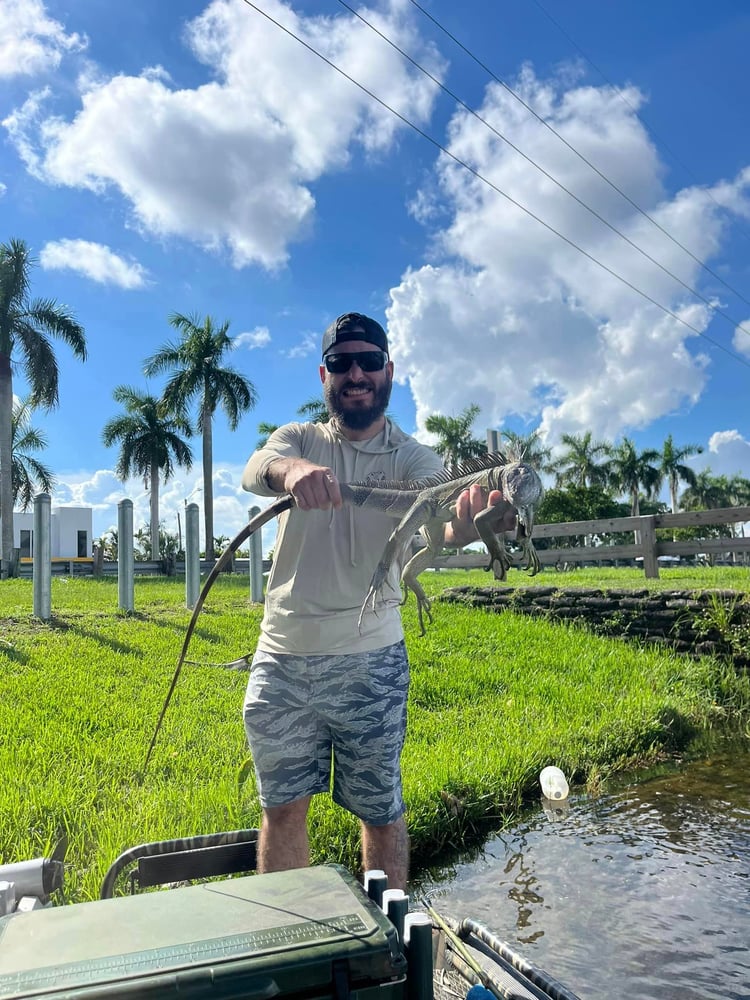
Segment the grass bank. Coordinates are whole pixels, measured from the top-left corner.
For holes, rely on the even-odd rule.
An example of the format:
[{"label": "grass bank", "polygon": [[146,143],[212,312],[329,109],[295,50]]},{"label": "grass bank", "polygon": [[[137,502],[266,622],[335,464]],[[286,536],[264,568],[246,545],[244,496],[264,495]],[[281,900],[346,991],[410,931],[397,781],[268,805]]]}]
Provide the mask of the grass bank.
[{"label": "grass bank", "polygon": [[[136,613],[118,613],[116,580],[53,579],[53,621],[46,625],[31,618],[31,581],[0,583],[0,703],[3,707],[3,738],[0,744],[0,861],[17,860],[46,852],[64,832],[69,838],[67,887],[70,900],[94,898],[107,867],[123,848],[148,840],[258,824],[260,815],[240,715],[247,674],[219,666],[254,649],[262,609],[249,604],[247,580],[226,575],[216,583],[196,631],[190,653],[146,777],[139,776],[144,755],[169,684],[188,620],[182,581],[146,578],[136,582]],[[471,842],[486,825],[513,818],[528,795],[537,794],[536,777],[542,765],[555,762],[577,781],[594,785],[613,770],[685,745],[696,731],[743,714],[750,705],[749,682],[715,661],[690,659],[593,635],[574,627],[438,603],[426,637],[420,638],[412,603],[403,612],[413,672],[409,729],[404,758],[405,789],[415,862],[428,861],[445,848]],[[357,824],[322,796],[314,804],[311,826],[313,858],[357,866]],[[422,576],[431,593],[459,583],[487,584],[484,573],[446,572]],[[583,578],[574,573],[554,575],[562,583]],[[700,588],[699,581],[670,585]],[[721,587],[741,588],[722,579]]]}]

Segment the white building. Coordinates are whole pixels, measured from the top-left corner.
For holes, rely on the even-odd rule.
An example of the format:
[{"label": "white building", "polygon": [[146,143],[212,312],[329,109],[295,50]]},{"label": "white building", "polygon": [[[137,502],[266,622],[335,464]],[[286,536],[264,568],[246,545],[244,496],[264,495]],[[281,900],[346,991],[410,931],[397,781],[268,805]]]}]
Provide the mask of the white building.
[{"label": "white building", "polygon": [[[89,507],[58,507],[51,510],[50,541],[52,558],[90,558],[92,554],[92,542],[93,510]],[[21,559],[33,557],[33,545],[34,517],[33,512],[22,513],[14,512],[14,547],[19,548]]]}]

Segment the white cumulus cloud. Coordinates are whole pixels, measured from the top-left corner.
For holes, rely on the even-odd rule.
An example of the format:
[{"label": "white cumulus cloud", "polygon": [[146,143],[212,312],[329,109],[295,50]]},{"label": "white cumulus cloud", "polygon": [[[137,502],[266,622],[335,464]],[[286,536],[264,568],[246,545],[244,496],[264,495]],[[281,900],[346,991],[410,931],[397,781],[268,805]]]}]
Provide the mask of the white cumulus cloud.
[{"label": "white cumulus cloud", "polygon": [[76,33],[66,33],[64,26],[49,16],[42,0],[3,0],[0,4],[0,78],[30,75],[57,68],[64,53],[78,51],[86,47],[88,40]]},{"label": "white cumulus cloud", "polygon": [[282,352],[285,357],[291,359],[307,357],[319,350],[320,342],[319,336],[307,332],[299,342],[286,351]]},{"label": "white cumulus cloud", "polygon": [[750,359],[750,318],[740,323],[735,330],[732,343],[734,350]]},{"label": "white cumulus cloud", "polygon": [[[714,432],[709,439],[708,446],[708,451],[701,456],[700,467],[704,468],[709,467],[713,475],[725,475],[730,478],[735,475],[741,475],[750,478],[750,442],[736,429]],[[694,463],[698,465],[697,458]]]},{"label": "white cumulus cloud", "polygon": [[125,289],[133,289],[143,287],[146,282],[146,270],[136,261],[127,261],[108,247],[101,244],[79,239],[63,239],[46,243],[40,253],[40,262],[43,268],[50,270],[71,270],[102,284],[113,284]]},{"label": "white cumulus cloud", "polygon": [[237,348],[244,348],[251,350],[266,346],[271,340],[271,334],[267,327],[260,326],[251,331],[242,332],[234,338],[234,343]]},{"label": "white cumulus cloud", "polygon": [[[374,155],[387,150],[401,125],[396,118],[276,26],[238,0],[214,0],[189,26],[185,36],[195,55],[208,69],[212,80],[194,89],[175,89],[164,75],[147,68],[140,76],[118,75],[106,80],[81,77],[81,108],[71,121],[54,115],[47,107],[53,95],[37,93],[5,119],[5,128],[28,169],[46,182],[102,192],[117,189],[130,206],[137,225],[150,234],[185,238],[211,249],[228,248],[236,268],[255,263],[272,269],[286,262],[289,243],[308,234],[316,205],[310,185],[324,173],[345,169],[355,148]],[[366,26],[352,16],[304,17],[282,2],[268,0],[265,11],[403,113],[422,123],[430,113],[436,90]],[[396,0],[372,19],[398,43],[411,49],[437,73],[442,68],[434,50],[417,39],[406,6]]]},{"label": "white cumulus cloud", "polygon": [[[707,343],[700,338],[712,320],[712,303],[691,295],[683,285],[701,289],[700,265],[609,185],[502,88],[489,85],[479,114],[650,257],[646,258],[466,111],[457,111],[449,126],[449,151],[487,179],[495,189],[444,155],[427,185],[450,212],[447,223],[432,230],[433,259],[407,271],[393,290],[387,314],[397,376],[408,383],[415,398],[419,426],[430,413],[459,414],[469,400],[480,405],[483,427],[502,426],[508,416],[519,415],[538,424],[547,440],[597,427],[597,435],[610,439],[698,401],[707,380]],[[750,185],[748,171],[717,185],[720,200],[704,189],[686,189],[671,197],[662,189],[660,157],[635,113],[643,98],[631,87],[624,102],[614,88],[538,80],[527,66],[514,88],[535,111],[663,228],[701,260],[718,254],[732,215],[743,211]],[[517,206],[529,207],[547,228]],[[422,204],[420,216],[430,221],[430,212]]]}]

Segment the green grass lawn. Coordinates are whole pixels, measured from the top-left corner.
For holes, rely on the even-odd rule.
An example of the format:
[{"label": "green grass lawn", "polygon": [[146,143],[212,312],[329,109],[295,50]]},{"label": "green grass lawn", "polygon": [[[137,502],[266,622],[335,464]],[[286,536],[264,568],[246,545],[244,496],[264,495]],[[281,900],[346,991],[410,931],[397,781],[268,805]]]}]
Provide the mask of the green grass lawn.
[{"label": "green grass lawn", "polygon": [[[0,744],[0,861],[20,860],[47,852],[62,834],[69,836],[67,899],[94,898],[106,868],[123,849],[144,841],[259,824],[260,813],[240,715],[247,674],[220,666],[254,650],[262,609],[250,604],[248,579],[223,575],[213,588],[199,621],[185,666],[146,775],[141,773],[144,756],[172,676],[190,614],[184,607],[184,582],[176,579],[136,578],[135,614],[118,612],[116,579],[54,578],[50,624],[32,619],[32,581],[13,580],[0,583],[0,704],[3,708],[3,738]],[[413,601],[403,610],[412,670],[409,728],[404,757],[404,781],[415,864],[429,861],[446,848],[476,841],[482,830],[516,816],[526,798],[538,794],[537,775],[544,764],[558,763],[573,780],[594,786],[611,771],[685,746],[696,732],[731,718],[743,720],[750,704],[749,682],[724,665],[592,635],[577,627],[437,603],[426,637],[419,637]],[[325,797],[317,797],[311,816],[313,861],[338,861],[357,869],[357,824]],[[644,587],[643,575],[625,570],[582,571],[543,574],[531,580],[515,572],[512,583]],[[689,589],[747,589],[747,571],[701,570],[670,579],[673,569],[652,584]],[[429,594],[456,584],[492,582],[482,571],[443,571],[422,575]]]}]

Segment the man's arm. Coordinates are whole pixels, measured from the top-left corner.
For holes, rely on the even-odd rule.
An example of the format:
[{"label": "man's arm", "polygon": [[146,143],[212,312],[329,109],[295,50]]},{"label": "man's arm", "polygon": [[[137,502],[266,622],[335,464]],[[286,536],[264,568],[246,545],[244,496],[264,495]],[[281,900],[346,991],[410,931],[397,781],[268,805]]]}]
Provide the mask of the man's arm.
[{"label": "man's arm", "polygon": [[340,508],[343,504],[337,478],[330,468],[318,466],[304,458],[278,458],[267,467],[265,478],[270,488],[279,493],[290,493],[294,497],[297,507],[302,510]]},{"label": "man's arm", "polygon": [[304,449],[305,425],[290,423],[274,431],[264,446],[251,455],[244,469],[241,482],[243,489],[260,496],[276,496],[286,493],[292,494],[296,505],[302,509],[324,509],[341,506],[342,502],[337,480],[330,468],[319,466],[302,457]]}]

